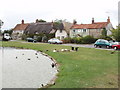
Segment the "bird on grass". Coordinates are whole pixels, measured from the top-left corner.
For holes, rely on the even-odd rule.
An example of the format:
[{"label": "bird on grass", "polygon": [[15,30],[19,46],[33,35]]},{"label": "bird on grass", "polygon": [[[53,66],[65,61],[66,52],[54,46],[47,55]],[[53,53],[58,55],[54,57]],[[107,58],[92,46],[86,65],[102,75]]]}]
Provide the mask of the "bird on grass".
[{"label": "bird on grass", "polygon": [[42,87],[45,85],[41,84]]},{"label": "bird on grass", "polygon": [[28,60],[31,60],[29,57]]},{"label": "bird on grass", "polygon": [[53,67],[51,68],[54,68],[55,64],[53,62],[51,66]]}]

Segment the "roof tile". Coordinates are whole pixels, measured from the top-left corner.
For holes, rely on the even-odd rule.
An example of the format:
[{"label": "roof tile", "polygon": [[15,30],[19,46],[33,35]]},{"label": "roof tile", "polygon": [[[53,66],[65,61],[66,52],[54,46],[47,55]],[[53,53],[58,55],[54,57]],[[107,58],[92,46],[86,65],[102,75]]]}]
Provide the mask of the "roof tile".
[{"label": "roof tile", "polygon": [[98,29],[105,28],[107,26],[108,22],[96,22],[92,24],[76,24],[71,27],[73,29]]},{"label": "roof tile", "polygon": [[15,31],[16,30],[25,30],[26,28],[29,24],[17,24],[13,30]]}]

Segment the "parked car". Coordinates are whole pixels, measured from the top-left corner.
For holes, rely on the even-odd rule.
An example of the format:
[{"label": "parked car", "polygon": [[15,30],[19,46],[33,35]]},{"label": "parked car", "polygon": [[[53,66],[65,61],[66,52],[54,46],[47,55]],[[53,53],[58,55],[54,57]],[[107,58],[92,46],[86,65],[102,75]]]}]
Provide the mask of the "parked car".
[{"label": "parked car", "polygon": [[25,39],[29,42],[37,42],[35,39],[31,38],[30,38]]},{"label": "parked car", "polygon": [[94,45],[95,48],[99,47],[100,48],[104,47],[107,48],[111,48],[113,42],[110,42],[106,40],[102,39],[98,39],[94,44]]},{"label": "parked car", "polygon": [[116,50],[120,49],[120,42],[114,42],[112,46],[112,48]]},{"label": "parked car", "polygon": [[64,42],[56,38],[53,38],[49,40],[48,39],[48,43],[53,44],[62,44]]},{"label": "parked car", "polygon": [[9,34],[10,33],[4,33],[2,40],[4,41],[8,41],[12,39]]}]

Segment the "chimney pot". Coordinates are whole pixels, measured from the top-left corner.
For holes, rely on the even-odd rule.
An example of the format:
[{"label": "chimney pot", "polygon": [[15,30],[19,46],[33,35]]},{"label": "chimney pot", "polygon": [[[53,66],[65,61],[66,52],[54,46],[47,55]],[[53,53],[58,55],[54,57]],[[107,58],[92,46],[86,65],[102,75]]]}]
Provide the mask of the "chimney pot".
[{"label": "chimney pot", "polygon": [[77,24],[77,22],[74,18],[73,23],[73,25]]},{"label": "chimney pot", "polygon": [[94,18],[92,18],[92,24],[94,24]]},{"label": "chimney pot", "polygon": [[24,24],[24,20],[22,20],[22,24]]},{"label": "chimney pot", "polygon": [[110,17],[108,16],[107,22],[110,23]]},{"label": "chimney pot", "polygon": [[40,20],[36,19],[36,23],[40,22],[38,21]]}]

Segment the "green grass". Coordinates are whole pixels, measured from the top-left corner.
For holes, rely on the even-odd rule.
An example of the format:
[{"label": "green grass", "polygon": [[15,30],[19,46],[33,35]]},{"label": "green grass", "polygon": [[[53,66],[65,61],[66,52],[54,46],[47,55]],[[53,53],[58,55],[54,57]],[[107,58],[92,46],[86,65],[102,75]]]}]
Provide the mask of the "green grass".
[{"label": "green grass", "polygon": [[[95,48],[84,48],[80,47],[78,52],[59,52],[55,53],[51,51],[54,49],[58,49],[57,50],[68,48],[66,49],[71,49],[71,47],[69,46],[58,45],[48,44],[29,43],[13,42],[3,42],[2,45],[8,47],[16,47],[27,48],[36,50],[40,50],[48,54],[54,58],[60,65],[59,70],[60,68],[60,71],[58,75],[57,74],[58,77],[56,81],[55,85],[50,86],[50,88],[118,88],[118,54],[117,50],[114,54],[111,54],[111,51],[94,49]],[[49,50],[47,53],[46,50]]]}]

